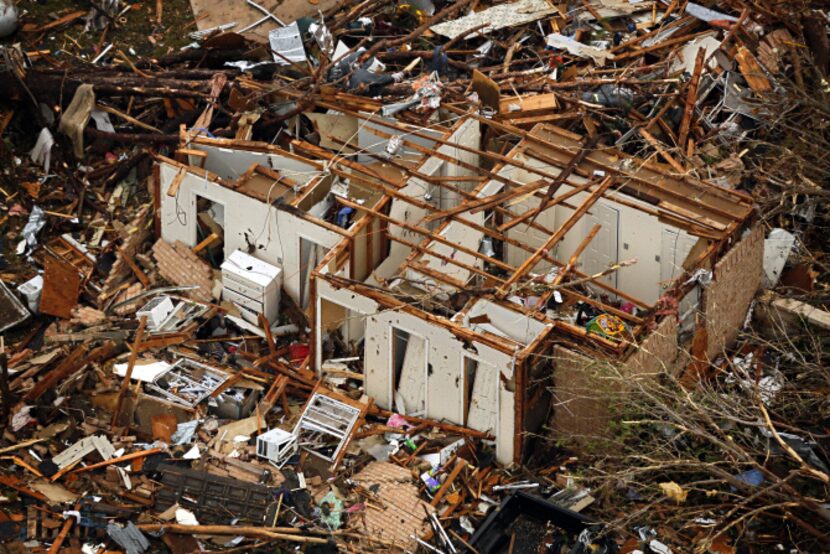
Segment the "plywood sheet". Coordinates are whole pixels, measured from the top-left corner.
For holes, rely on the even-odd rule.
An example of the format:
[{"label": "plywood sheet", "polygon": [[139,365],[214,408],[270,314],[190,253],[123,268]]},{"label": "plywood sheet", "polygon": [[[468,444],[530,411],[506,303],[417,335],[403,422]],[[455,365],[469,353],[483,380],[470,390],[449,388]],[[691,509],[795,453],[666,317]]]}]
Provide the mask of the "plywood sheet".
[{"label": "plywood sheet", "polygon": [[[204,30],[233,22],[237,24],[231,31],[238,31],[261,19],[265,14],[261,11],[251,6],[244,0],[190,0],[191,6],[199,30]],[[256,0],[257,4],[267,9],[284,23],[289,24],[304,16],[316,17],[318,10],[324,11],[336,5],[337,0],[321,0],[314,2],[307,0]],[[263,23],[244,35],[250,38],[256,38],[266,42],[268,38],[268,32],[279,26],[275,21],[271,20]]]},{"label": "plywood sheet", "polygon": [[43,313],[67,319],[71,316],[71,309],[76,306],[80,292],[81,278],[77,270],[69,264],[51,256],[47,256],[44,261],[45,268],[43,289],[41,298],[40,311]]}]

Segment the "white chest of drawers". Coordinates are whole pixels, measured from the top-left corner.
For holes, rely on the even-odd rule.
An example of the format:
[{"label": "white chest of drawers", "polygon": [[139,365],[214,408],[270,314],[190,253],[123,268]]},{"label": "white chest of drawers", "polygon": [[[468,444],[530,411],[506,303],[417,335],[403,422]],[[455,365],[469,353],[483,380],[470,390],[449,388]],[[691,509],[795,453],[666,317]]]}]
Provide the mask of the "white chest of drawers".
[{"label": "white chest of drawers", "polygon": [[223,299],[234,303],[240,310],[244,318],[252,323],[257,324],[258,313],[263,313],[271,325],[276,321],[279,314],[279,306],[282,282],[282,272],[280,268],[258,259],[237,249],[223,263],[221,267],[223,282]]}]

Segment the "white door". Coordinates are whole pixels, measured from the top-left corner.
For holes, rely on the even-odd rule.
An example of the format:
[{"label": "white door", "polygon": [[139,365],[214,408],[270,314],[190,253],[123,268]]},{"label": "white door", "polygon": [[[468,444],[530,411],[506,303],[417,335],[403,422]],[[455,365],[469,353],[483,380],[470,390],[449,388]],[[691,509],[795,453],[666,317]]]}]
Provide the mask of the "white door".
[{"label": "white door", "polygon": [[393,368],[393,372],[398,375],[398,380],[394,398],[396,408],[405,415],[423,416],[426,408],[426,379],[427,375],[426,362],[427,349],[425,339],[396,328],[392,326],[393,356],[396,364],[400,363],[400,368]]},{"label": "white door", "polygon": [[461,422],[466,426],[483,432],[494,433],[498,422],[498,394],[499,376],[497,368],[492,365],[467,356],[462,356],[464,368],[465,390],[465,397],[466,421]]},{"label": "white door", "polygon": [[682,275],[684,271],[682,266],[688,255],[696,243],[698,239],[683,232],[676,229],[664,228],[662,232],[660,256],[660,282],[663,289],[668,288],[674,280]]},{"label": "white door", "polygon": [[[585,237],[592,230],[595,225],[600,224],[601,228],[580,257],[580,270],[589,275],[601,272],[618,261],[619,211],[600,200],[590,208],[589,213],[583,216],[583,230]],[[617,272],[613,272],[600,279],[612,287],[617,287]]]}]

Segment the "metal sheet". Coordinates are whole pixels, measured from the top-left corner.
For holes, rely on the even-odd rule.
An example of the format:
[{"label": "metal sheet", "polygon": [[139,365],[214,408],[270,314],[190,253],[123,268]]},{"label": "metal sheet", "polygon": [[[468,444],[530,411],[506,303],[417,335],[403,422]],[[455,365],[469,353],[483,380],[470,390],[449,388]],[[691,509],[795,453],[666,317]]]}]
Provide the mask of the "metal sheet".
[{"label": "metal sheet", "polygon": [[8,289],[3,281],[0,281],[0,333],[24,321],[29,318],[30,313],[20,300]]},{"label": "metal sheet", "polygon": [[471,29],[487,24],[488,26],[470,35],[469,38],[473,38],[495,30],[516,26],[532,22],[557,12],[553,5],[545,0],[520,0],[517,2],[500,4],[479,12],[472,13],[466,16],[432,26],[431,31],[449,38],[453,38]]}]

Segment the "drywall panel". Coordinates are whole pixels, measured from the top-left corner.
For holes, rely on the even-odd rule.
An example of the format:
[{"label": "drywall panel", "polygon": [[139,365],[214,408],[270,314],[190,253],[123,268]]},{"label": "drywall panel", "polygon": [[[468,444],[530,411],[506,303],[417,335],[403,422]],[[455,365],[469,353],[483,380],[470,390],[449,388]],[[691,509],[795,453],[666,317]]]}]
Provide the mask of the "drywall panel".
[{"label": "drywall panel", "polygon": [[[386,126],[376,122],[378,120],[397,125],[395,120],[381,117],[376,114],[367,114],[370,118],[358,124],[358,148],[362,151],[368,152],[378,155],[385,155],[387,146],[390,139],[384,135],[399,136],[403,139],[427,149],[433,149],[437,143],[432,140],[407,133],[401,130]],[[422,155],[415,149],[402,144],[395,155],[400,156],[418,156]],[[440,138],[443,133],[425,128],[420,128],[418,133],[429,135]],[[373,161],[373,157],[367,154],[359,154],[358,163],[367,163]]]},{"label": "drywall panel", "polygon": [[319,146],[323,148],[347,152],[350,150],[343,147],[343,143],[354,145],[353,141],[357,134],[358,126],[360,122],[358,118],[341,113],[330,109],[327,113],[304,112],[303,115],[311,120],[320,134],[320,139]]},{"label": "drywall panel", "polygon": [[[477,120],[467,119],[457,126],[447,142],[471,148],[479,148],[481,139],[480,126]],[[464,200],[463,196],[447,187],[433,185],[431,192],[438,200],[437,205],[440,210],[446,210],[454,207]],[[474,167],[479,167],[479,154],[450,145],[445,144],[440,147],[438,151],[461,163],[470,165]],[[444,177],[465,177],[478,174],[476,171],[451,162],[446,161],[442,166],[440,175]],[[455,181],[447,184],[470,193],[478,185],[478,181]]]},{"label": "drywall panel", "polygon": [[[482,299],[476,302],[464,317],[464,325],[473,330],[489,332],[512,339],[526,345],[533,341],[538,335],[544,331],[547,325],[520,312],[514,311],[504,306]],[[472,319],[477,323],[471,323]]]},{"label": "drywall panel", "polygon": [[[422,225],[423,218],[427,215],[427,211],[401,199],[392,199],[389,214],[393,221],[405,222],[411,225]],[[424,201],[429,192],[430,187],[427,182],[417,177],[409,178],[399,192],[409,197]],[[424,240],[425,236],[418,232],[405,229],[390,222],[387,230],[391,236],[400,238],[412,243],[418,244]],[[389,263],[395,267],[399,267],[411,252],[410,247],[398,242],[392,241],[390,245]],[[435,157],[425,161],[418,171],[426,175],[435,175],[439,173],[443,162]]]},{"label": "drywall panel", "polygon": [[[582,218],[588,222],[578,226],[564,237],[558,253],[560,261],[566,261],[578,247],[590,227],[597,222],[603,226],[594,241],[599,241],[596,246],[592,242],[579,259],[579,270],[589,274],[606,268],[615,261],[637,260],[634,264],[619,270],[615,278],[617,288],[648,303],[654,303],[662,292],[660,285],[660,237],[663,229],[668,227],[653,216],[632,207],[619,204],[607,199],[602,199]],[[557,218],[561,224],[573,213],[572,209],[557,205]],[[574,206],[581,204],[588,196],[587,192],[576,195],[571,199]],[[607,277],[606,282],[613,285],[615,279]],[[613,227],[616,219],[617,225],[616,232],[608,227]],[[612,253],[617,250],[616,260]],[[581,228],[584,232],[574,232]],[[569,186],[562,190],[570,190]],[[610,209],[616,210],[615,215]]]},{"label": "drywall panel", "polygon": [[181,184],[175,197],[170,197],[165,193],[178,170],[176,166],[160,163],[161,195],[161,227],[162,237],[169,242],[179,240],[190,246],[196,246],[196,197],[203,197],[223,205],[225,213],[224,255],[228,256],[235,250],[249,252],[257,258],[283,268],[285,277],[283,288],[299,304],[302,273],[300,259],[300,236],[304,237],[327,250],[335,246],[341,239],[340,235],[253,198],[196,175],[187,174]]},{"label": "drywall panel", "polygon": [[[556,228],[557,221],[555,205],[536,215],[533,223],[551,231],[547,232],[530,225],[530,219],[513,227],[507,231],[507,236],[512,239],[524,243],[530,248],[537,249],[545,243]],[[509,244],[505,244],[505,251],[507,263],[518,268],[532,253],[523,248]],[[524,198],[518,203],[508,208],[517,215],[523,214],[529,210],[538,208],[542,199],[532,196]],[[538,273],[545,273],[552,264],[543,258],[532,270]],[[554,257],[556,257],[556,245],[553,250]]]},{"label": "drywall panel", "polygon": [[[612,283],[616,278],[616,287],[648,303],[654,303],[662,293],[661,280],[661,257],[662,241],[656,237],[661,237],[664,229],[677,230],[671,226],[663,223],[656,217],[633,207],[614,202],[613,197],[617,195],[634,204],[638,204],[639,200],[613,191],[608,198],[604,198],[592,207],[553,250],[555,258],[564,263],[574,252],[594,223],[605,224],[594,241],[598,241],[598,245],[591,244],[581,256],[579,270],[588,273],[606,268],[611,261],[637,260],[634,264],[618,271],[616,277],[607,278],[607,282]],[[582,192],[567,199],[568,206],[560,204],[555,207],[555,217],[541,214],[536,220],[553,231],[565,223],[574,211],[570,206],[579,206],[588,196],[590,192]],[[534,246],[539,246],[548,236],[529,232],[527,225],[520,224],[510,231],[510,236]],[[514,247],[507,247],[507,258],[511,265],[518,265],[531,254]],[[515,206],[517,213],[539,205],[539,198],[530,197],[523,199],[522,206]],[[523,170],[512,177],[523,184],[539,178]],[[618,257],[614,260],[614,232],[606,227],[612,227],[615,218],[610,209],[617,210],[616,248]],[[554,172],[558,170],[531,158],[526,163]],[[562,185],[556,192],[554,198],[574,190],[571,185]],[[572,174],[568,180],[578,184],[586,183],[584,178]],[[540,263],[534,268],[537,273],[543,271],[546,266]]]},{"label": "drywall panel", "polygon": [[[458,221],[451,221],[439,234],[451,243],[473,251],[478,251],[484,234]],[[471,277],[471,271],[447,261],[425,253],[421,259],[427,267],[439,273],[465,284]],[[481,259],[468,253],[463,252],[454,247],[444,243],[434,241],[429,244],[429,250],[443,256],[457,261],[463,264],[481,268],[483,264]],[[484,224],[484,211],[476,214],[464,214],[460,216],[464,219],[480,226]]]},{"label": "drywall panel", "polygon": [[[268,167],[300,183],[305,183],[311,178],[322,173],[314,167],[292,158],[272,153],[259,152],[201,144],[191,144],[192,149],[204,151],[208,154],[205,164],[206,169],[226,180],[235,180],[247,171],[252,165],[256,164]],[[201,159],[194,159],[190,162],[195,165],[199,165]]]},{"label": "drywall panel", "polygon": [[661,242],[660,261],[660,280],[663,289],[667,288],[677,278],[684,274],[683,264],[694,246],[697,242],[698,238],[687,234],[685,231],[668,227],[662,228]]}]

